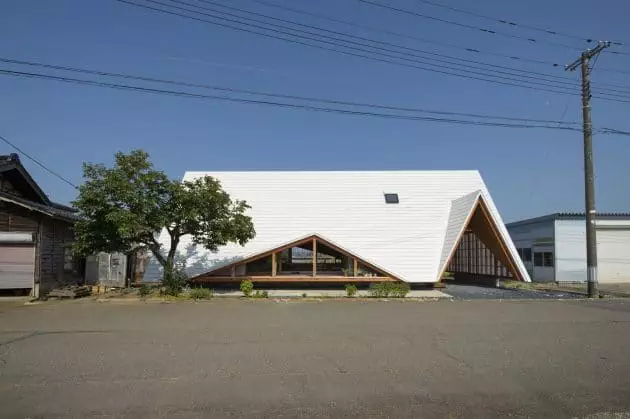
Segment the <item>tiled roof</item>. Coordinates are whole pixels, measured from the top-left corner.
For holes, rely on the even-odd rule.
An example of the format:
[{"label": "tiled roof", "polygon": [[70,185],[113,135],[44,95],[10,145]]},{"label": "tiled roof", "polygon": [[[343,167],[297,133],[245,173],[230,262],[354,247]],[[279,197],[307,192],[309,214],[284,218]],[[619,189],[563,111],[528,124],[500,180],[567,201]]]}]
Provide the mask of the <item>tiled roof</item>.
[{"label": "tiled roof", "polygon": [[[80,216],[78,215],[76,210],[72,210],[68,207],[62,206],[51,206],[38,203],[6,193],[0,192],[0,201],[8,202],[17,205],[21,206],[30,210],[36,211],[51,217],[62,219],[68,221],[76,221],[80,219]],[[65,207],[67,209],[59,208],[61,207]]]}]

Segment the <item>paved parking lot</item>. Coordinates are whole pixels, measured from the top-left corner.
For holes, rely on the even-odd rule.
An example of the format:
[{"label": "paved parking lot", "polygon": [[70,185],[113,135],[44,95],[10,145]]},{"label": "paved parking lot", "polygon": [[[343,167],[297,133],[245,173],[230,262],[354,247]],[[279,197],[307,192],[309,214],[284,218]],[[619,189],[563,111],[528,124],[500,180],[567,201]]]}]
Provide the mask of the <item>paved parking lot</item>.
[{"label": "paved parking lot", "polygon": [[162,303],[70,301],[27,306],[14,302],[0,305],[0,417],[256,417],[360,417],[486,417],[509,416],[550,417],[580,417],[592,414],[630,411],[630,302],[622,300],[580,301],[368,301],[291,301],[216,299],[201,303]]}]

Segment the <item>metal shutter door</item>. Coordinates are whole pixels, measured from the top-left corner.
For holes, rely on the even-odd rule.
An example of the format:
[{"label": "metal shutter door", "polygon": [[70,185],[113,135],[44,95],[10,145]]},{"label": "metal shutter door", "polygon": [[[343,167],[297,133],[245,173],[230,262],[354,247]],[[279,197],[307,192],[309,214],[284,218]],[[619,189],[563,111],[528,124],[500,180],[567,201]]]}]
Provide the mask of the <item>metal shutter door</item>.
[{"label": "metal shutter door", "polygon": [[598,266],[598,281],[602,283],[630,283],[630,230],[626,229],[597,229],[597,236]]},{"label": "metal shutter door", "polygon": [[33,288],[34,280],[35,256],[35,247],[31,244],[14,244],[0,243],[0,289]]}]

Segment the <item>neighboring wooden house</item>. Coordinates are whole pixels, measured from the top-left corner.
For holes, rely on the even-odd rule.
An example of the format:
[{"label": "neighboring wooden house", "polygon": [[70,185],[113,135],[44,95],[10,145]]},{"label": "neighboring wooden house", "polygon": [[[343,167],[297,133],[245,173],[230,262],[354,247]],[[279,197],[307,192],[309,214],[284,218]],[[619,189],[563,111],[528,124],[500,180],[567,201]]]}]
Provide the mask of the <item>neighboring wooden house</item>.
[{"label": "neighboring wooden house", "polygon": [[0,290],[31,290],[32,295],[38,296],[59,285],[70,283],[83,282],[84,262],[72,257],[71,246],[74,236],[72,227],[78,217],[75,209],[51,201],[25,169],[16,154],[0,155]]}]

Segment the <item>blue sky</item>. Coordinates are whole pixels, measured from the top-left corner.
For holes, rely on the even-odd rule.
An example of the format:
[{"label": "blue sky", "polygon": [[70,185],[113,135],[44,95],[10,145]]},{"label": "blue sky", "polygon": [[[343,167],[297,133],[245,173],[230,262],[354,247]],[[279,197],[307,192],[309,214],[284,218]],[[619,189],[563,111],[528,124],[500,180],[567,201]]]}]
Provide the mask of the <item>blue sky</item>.
[{"label": "blue sky", "polygon": [[[82,161],[111,163],[115,151],[142,148],[150,153],[156,166],[177,179],[187,170],[288,169],[311,170],[342,169],[479,169],[506,221],[562,210],[583,210],[582,138],[579,132],[471,127],[375,119],[151,95],[0,76],[0,133],[72,181],[80,183]],[[580,121],[581,109],[578,97],[491,84],[365,60],[278,41],[133,7],[113,0],[0,0],[0,56],[5,57],[202,83],[309,96],[452,111],[571,121]],[[578,51],[528,43],[392,13],[352,0],[269,0],[286,5],[407,34],[498,53],[566,63],[577,57]],[[620,0],[585,0],[559,1],[437,0],[444,4],[594,38],[630,40],[626,17],[630,15],[630,3]],[[630,137],[595,136],[596,204],[599,211],[630,211],[630,195],[626,186],[630,173]],[[273,9],[245,0],[221,1],[226,4],[336,30],[484,62],[564,75],[562,69],[498,59],[363,31]],[[594,125],[630,130],[629,104],[593,100]],[[600,58],[592,80],[630,85],[630,75],[597,72],[598,67],[630,70],[630,56],[604,55]],[[74,190],[26,160],[26,166],[52,198],[64,203],[74,199]],[[391,0],[390,4],[449,19],[485,26],[491,23],[408,0]],[[510,33],[581,45],[575,41],[518,30]],[[0,154],[13,151],[0,143]]]}]

